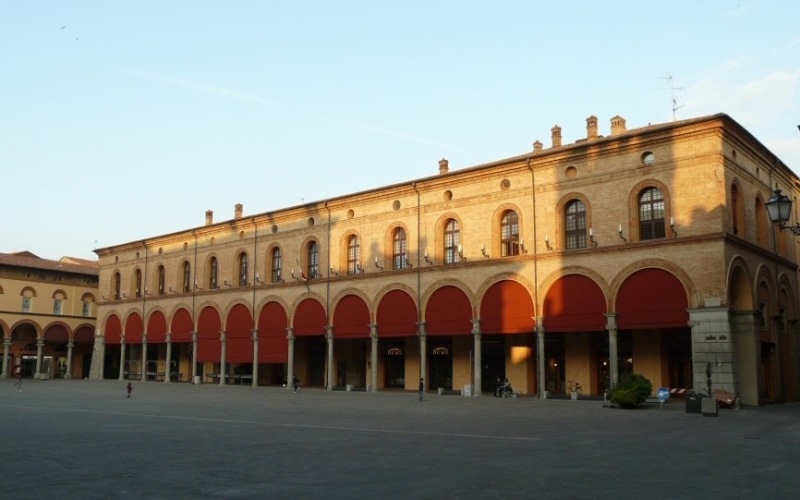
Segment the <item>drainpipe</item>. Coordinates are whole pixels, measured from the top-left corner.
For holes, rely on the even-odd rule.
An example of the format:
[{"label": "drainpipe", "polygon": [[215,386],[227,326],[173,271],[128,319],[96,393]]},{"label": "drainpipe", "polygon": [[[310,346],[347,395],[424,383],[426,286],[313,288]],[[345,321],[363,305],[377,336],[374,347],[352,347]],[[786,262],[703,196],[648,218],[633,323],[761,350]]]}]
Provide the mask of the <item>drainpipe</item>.
[{"label": "drainpipe", "polygon": [[192,286],[192,316],[193,330],[191,333],[192,348],[191,363],[191,378],[193,384],[197,377],[197,366],[196,362],[197,356],[197,332],[196,328],[197,323],[196,310],[197,273],[198,238],[194,229],[192,229],[192,234],[194,238],[194,272]]},{"label": "drainpipe", "polygon": [[252,338],[254,350],[253,355],[252,378],[252,387],[256,387],[258,384],[258,353],[259,345],[258,330],[256,320],[256,290],[258,285],[257,248],[258,227],[255,221],[255,216],[250,219],[254,226],[254,246],[253,267],[254,271],[253,286],[253,297],[252,301],[253,307],[252,314],[253,318],[252,329]]},{"label": "drainpipe", "polygon": [[333,333],[333,327],[329,324],[330,320],[330,268],[331,240],[331,211],[328,204],[328,200],[326,200],[324,206],[328,213],[327,236],[327,258],[326,267],[328,268],[327,273],[328,278],[326,284],[326,323],[325,327],[326,331],[327,348],[328,352],[327,361],[328,366],[326,371],[327,375],[327,390],[332,392],[335,371],[333,366],[334,362],[333,351],[334,344]]},{"label": "drainpipe", "polygon": [[[426,340],[425,323],[421,315],[421,194],[417,187],[417,183],[413,182],[412,187],[417,194],[417,283],[418,331],[420,354],[420,378],[425,379],[426,367]],[[425,386],[428,387],[428,381],[425,380]]]},{"label": "drainpipe", "polygon": [[142,244],[144,245],[145,253],[145,267],[143,284],[144,288],[142,295],[142,316],[143,326],[142,349],[142,365],[140,371],[140,381],[144,382],[145,378],[147,357],[147,344],[146,321],[146,305],[148,266],[148,249],[146,240],[142,240]]},{"label": "drainpipe", "polygon": [[[537,344],[536,348],[537,354],[537,390],[539,399],[544,398],[545,390],[545,347],[544,338],[545,334],[542,315],[538,313],[534,320]],[[536,213],[536,194],[535,172],[531,164],[529,157],[526,164],[531,173],[532,199],[533,228],[534,240],[533,246],[534,268],[534,301],[537,314],[540,306],[538,295],[538,260],[537,249],[538,245]]]}]

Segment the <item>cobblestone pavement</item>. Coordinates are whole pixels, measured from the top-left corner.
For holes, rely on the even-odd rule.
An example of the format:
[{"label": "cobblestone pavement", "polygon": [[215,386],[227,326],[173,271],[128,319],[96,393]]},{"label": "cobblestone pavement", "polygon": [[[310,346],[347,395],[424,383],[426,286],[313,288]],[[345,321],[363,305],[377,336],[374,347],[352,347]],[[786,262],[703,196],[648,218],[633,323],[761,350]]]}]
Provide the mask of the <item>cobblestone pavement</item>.
[{"label": "cobblestone pavement", "polygon": [[720,411],[718,418],[686,413],[682,399],[632,410],[604,408],[602,402],[429,395],[420,403],[416,392],[358,393],[302,389],[298,394],[279,388],[134,382],[131,399],[126,397],[126,382],[70,380],[26,381],[23,393],[17,393],[9,379],[0,381],[0,430],[2,434],[0,490],[4,499],[89,499],[440,498],[463,499],[776,498],[795,498],[800,490],[800,404]]}]

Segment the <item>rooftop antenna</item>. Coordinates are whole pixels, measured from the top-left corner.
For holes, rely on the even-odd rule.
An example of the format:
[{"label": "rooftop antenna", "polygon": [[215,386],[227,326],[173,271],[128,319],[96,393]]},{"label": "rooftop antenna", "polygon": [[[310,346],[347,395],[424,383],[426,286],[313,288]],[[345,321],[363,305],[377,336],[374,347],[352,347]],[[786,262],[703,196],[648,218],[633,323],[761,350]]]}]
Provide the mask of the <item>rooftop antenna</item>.
[{"label": "rooftop antenna", "polygon": [[673,82],[673,78],[669,73],[664,77],[658,77],[661,79],[667,80],[668,89],[671,90],[672,113],[673,117],[673,121],[677,121],[676,113],[677,111],[686,105],[679,105],[677,100],[676,91],[682,90],[684,87],[678,87],[674,86]]}]

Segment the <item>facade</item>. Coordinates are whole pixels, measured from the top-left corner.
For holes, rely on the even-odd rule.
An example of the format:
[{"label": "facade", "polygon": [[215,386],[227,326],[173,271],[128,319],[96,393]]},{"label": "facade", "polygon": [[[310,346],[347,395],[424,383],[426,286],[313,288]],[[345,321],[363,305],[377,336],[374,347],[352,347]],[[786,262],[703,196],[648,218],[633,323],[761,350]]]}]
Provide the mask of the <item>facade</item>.
[{"label": "facade", "polygon": [[23,377],[40,379],[53,378],[88,378],[95,340],[96,305],[99,269],[98,262],[65,257],[58,261],[43,259],[29,252],[0,253],[0,331],[3,341],[3,354],[0,378],[8,378],[20,371]]},{"label": "facade", "polygon": [[597,117],[587,118],[585,139],[562,146],[560,127],[552,128],[550,148],[536,141],[531,153],[451,172],[447,160],[439,161],[439,175],[247,217],[237,204],[233,219],[215,223],[209,210],[204,226],[96,250],[100,265],[98,327],[90,377],[278,386],[295,373],[306,386],[353,390],[416,389],[421,375],[430,389],[490,392],[507,376],[516,392],[550,398],[579,383],[585,395],[600,395],[624,373],[641,373],[659,387],[702,390],[710,372],[712,387],[736,393],[749,405],[798,400],[798,239],[789,232],[774,229],[764,207],[777,185],[795,201],[800,191],[800,179],[730,116],[722,114],[628,130],[624,118],[612,117],[609,136],[599,135]]}]

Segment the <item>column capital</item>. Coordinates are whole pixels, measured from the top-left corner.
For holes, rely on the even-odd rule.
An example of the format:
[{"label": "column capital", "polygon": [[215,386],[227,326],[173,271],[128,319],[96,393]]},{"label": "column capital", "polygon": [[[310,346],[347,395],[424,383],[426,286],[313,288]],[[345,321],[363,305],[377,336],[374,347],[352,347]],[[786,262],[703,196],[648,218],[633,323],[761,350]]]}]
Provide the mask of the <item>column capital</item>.
[{"label": "column capital", "polygon": [[333,331],[334,327],[330,325],[326,325],[325,327],[326,333],[325,332],[325,337],[328,341],[332,341],[333,339]]},{"label": "column capital", "polygon": [[258,336],[259,330],[257,329],[252,329],[251,332],[252,336],[251,339],[255,342],[259,341],[258,340]]},{"label": "column capital", "polygon": [[292,327],[288,327],[284,329],[287,331],[287,335],[286,338],[291,341],[295,339],[295,337],[293,333],[294,329]]},{"label": "column capital", "polygon": [[226,331],[224,330],[220,330],[220,342],[225,343],[226,341]]},{"label": "column capital", "polygon": [[378,325],[376,324],[369,324],[370,330],[370,337],[373,341],[377,341],[378,337]]},{"label": "column capital", "polygon": [[474,318],[469,321],[472,323],[472,329],[471,333],[475,335],[480,335],[482,332],[480,326],[482,321],[483,320]]}]

